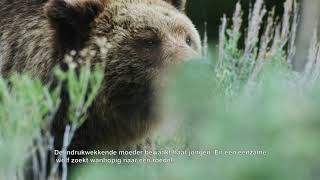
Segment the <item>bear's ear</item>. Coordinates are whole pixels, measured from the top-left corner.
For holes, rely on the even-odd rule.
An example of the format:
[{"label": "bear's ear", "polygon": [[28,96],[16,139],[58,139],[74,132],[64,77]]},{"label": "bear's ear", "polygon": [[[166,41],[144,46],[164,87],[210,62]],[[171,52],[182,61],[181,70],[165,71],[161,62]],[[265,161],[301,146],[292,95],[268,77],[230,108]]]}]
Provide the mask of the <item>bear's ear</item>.
[{"label": "bear's ear", "polygon": [[107,0],[49,0],[44,7],[44,12],[50,23],[52,27],[56,32],[57,43],[64,46],[63,48],[79,50],[81,47],[81,43],[83,43],[87,37],[89,32],[90,32],[91,24],[94,20],[103,10],[105,6]]},{"label": "bear's ear", "polygon": [[180,11],[184,12],[186,7],[186,0],[164,0],[167,2],[171,4]]}]

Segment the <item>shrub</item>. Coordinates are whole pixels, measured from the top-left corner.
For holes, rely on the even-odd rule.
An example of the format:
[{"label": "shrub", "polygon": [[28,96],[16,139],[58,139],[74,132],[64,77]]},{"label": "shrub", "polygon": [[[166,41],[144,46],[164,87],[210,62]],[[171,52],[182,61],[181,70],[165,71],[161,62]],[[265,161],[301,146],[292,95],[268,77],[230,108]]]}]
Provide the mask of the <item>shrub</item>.
[{"label": "shrub", "polygon": [[[62,83],[66,84],[71,104],[68,115],[70,122],[66,127],[64,137],[64,142],[62,150],[66,150],[71,142],[75,131],[82,123],[85,117],[88,108],[96,95],[103,77],[102,69],[95,66],[94,71],[88,63],[80,68],[80,72],[77,76],[75,70],[70,63],[69,71],[64,72],[56,68],[56,75],[59,80],[58,86],[51,88],[43,85],[40,80],[30,78],[27,74],[20,75],[16,74],[11,75],[9,79],[0,78],[0,151],[1,160],[0,165],[0,177],[7,179],[25,179],[25,171],[30,171],[23,168],[32,164],[34,179],[47,179],[47,174],[49,174],[49,179],[59,176],[58,171],[59,164],[53,161],[53,148],[54,138],[50,133],[50,125],[58,109],[61,102],[60,95]],[[62,175],[65,179],[67,175],[66,164],[64,162]],[[51,169],[47,172],[47,166],[51,163]]]}]

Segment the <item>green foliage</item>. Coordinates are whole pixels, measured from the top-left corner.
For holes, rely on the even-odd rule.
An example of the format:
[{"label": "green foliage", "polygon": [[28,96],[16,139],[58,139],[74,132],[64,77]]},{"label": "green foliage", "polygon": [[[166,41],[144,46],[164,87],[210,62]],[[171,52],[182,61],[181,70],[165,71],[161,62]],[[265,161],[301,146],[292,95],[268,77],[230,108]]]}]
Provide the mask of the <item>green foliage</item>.
[{"label": "green foliage", "polygon": [[80,67],[80,73],[78,74],[74,69],[73,65],[69,65],[71,70],[64,72],[58,68],[56,68],[55,73],[61,81],[66,81],[70,103],[68,117],[70,121],[78,127],[82,124],[85,119],[85,115],[87,110],[92,103],[99,90],[101,83],[103,79],[103,67],[95,66],[93,70],[91,70],[89,62]]},{"label": "green foliage", "polygon": [[[317,109],[320,103],[319,98],[315,98],[320,89],[316,87],[306,91],[305,88],[298,85],[293,85],[287,75],[277,67],[269,67],[263,78],[250,91],[244,90],[240,92],[231,101],[227,94],[214,98],[209,111],[205,111],[207,102],[211,100],[201,102],[197,101],[190,101],[189,104],[196,103],[197,108],[192,109],[202,114],[193,120],[198,124],[198,127],[192,125],[191,129],[196,128],[193,141],[197,142],[195,147],[190,147],[197,149],[215,149],[236,151],[245,150],[266,150],[267,156],[221,155],[213,156],[205,161],[189,160],[180,164],[178,168],[169,167],[181,179],[207,178],[209,174],[213,179],[313,179],[313,173],[317,173],[314,169],[319,161],[317,154],[320,144],[317,140],[320,128],[319,119],[320,115]],[[186,102],[188,95],[177,101],[176,110],[181,113],[180,109]],[[203,84],[192,88],[202,92],[207,85],[204,81]],[[192,79],[185,76],[188,82],[193,85]],[[192,173],[188,174],[188,168],[192,169]],[[185,178],[184,173],[192,176]],[[190,116],[186,116],[188,118],[193,118]],[[178,169],[184,169],[179,172]],[[176,94],[177,97],[181,96]]]},{"label": "green foliage", "polygon": [[[0,162],[0,175],[4,175],[9,171],[21,167],[25,161],[32,153],[33,139],[41,133],[40,130],[46,126],[49,120],[53,115],[57,109],[60,102],[59,97],[59,91],[55,89],[51,91],[46,87],[38,80],[33,80],[27,75],[19,75],[15,74],[11,76],[9,81],[0,78],[0,135],[0,155],[2,160]],[[8,172],[11,173],[16,173],[14,172]]]},{"label": "green foliage", "polygon": [[[58,85],[53,88],[45,87],[40,80],[30,78],[28,74],[12,74],[9,79],[0,78],[0,160],[0,177],[6,177],[7,179],[18,178],[23,179],[23,169],[26,162],[33,156],[36,151],[47,150],[50,136],[50,125],[61,103],[60,97],[62,88],[62,84],[67,84],[67,89],[70,99],[71,104],[69,108],[69,117],[71,129],[69,135],[65,144],[68,146],[77,127],[79,127],[84,120],[86,112],[88,108],[97,94],[103,77],[103,67],[94,66],[93,71],[88,63],[79,69],[78,75],[75,69],[70,66],[70,70],[64,72],[57,68],[55,70],[58,81]],[[46,162],[45,156],[38,160]]]}]

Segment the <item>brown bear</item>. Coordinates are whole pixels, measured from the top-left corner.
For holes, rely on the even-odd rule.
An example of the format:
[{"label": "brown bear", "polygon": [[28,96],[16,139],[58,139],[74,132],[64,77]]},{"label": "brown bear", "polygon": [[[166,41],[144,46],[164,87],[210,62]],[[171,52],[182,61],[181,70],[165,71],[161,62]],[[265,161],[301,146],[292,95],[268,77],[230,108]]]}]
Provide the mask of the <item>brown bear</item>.
[{"label": "brown bear", "polygon": [[[0,40],[1,48],[0,71],[3,77],[13,71],[22,72],[28,72],[36,78],[40,78],[45,84],[51,81],[53,67],[64,64],[64,56],[73,50],[78,52],[87,47],[98,49],[96,40],[104,38],[108,44],[108,50],[105,56],[100,53],[92,60],[92,64],[105,63],[104,78],[99,92],[88,112],[87,119],[77,131],[70,149],[86,150],[96,148],[119,150],[144,142],[153,132],[159,123],[156,116],[157,83],[162,74],[172,65],[180,62],[184,59],[200,55],[201,49],[199,34],[184,12],[186,1],[182,0],[35,0],[0,0]],[[67,122],[66,110],[68,102],[62,96],[62,104],[53,124],[53,134],[57,140],[57,146],[61,145],[64,128]]]}]

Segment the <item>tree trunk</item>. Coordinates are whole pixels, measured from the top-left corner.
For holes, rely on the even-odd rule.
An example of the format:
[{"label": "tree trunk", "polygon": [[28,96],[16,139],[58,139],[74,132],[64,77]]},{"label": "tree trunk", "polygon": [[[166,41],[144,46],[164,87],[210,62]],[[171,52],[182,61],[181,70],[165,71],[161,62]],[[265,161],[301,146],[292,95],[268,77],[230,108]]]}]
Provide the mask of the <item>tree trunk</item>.
[{"label": "tree trunk", "polygon": [[297,45],[297,49],[293,64],[296,71],[302,71],[304,67],[308,57],[308,50],[310,45],[310,41],[312,37],[314,30],[319,27],[320,4],[320,0],[302,0],[301,5],[301,12],[300,23],[298,32]]}]

